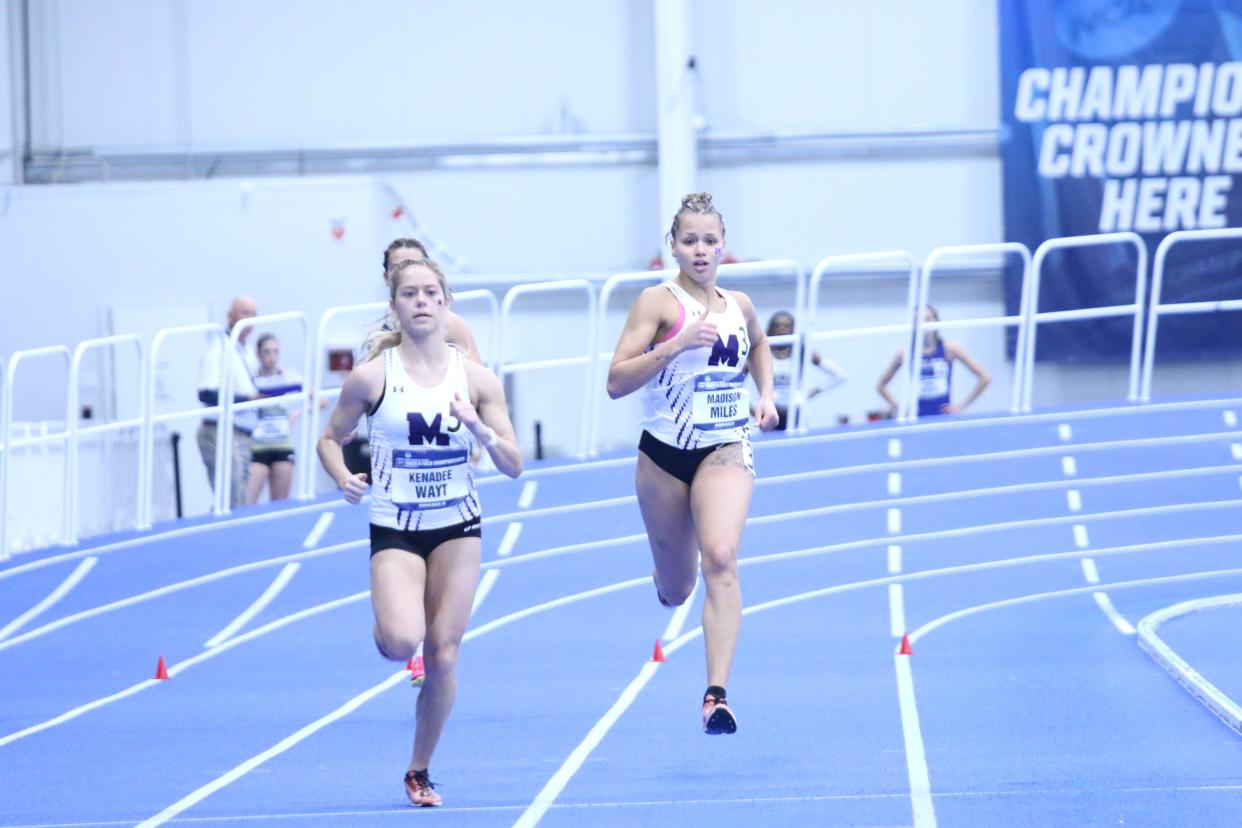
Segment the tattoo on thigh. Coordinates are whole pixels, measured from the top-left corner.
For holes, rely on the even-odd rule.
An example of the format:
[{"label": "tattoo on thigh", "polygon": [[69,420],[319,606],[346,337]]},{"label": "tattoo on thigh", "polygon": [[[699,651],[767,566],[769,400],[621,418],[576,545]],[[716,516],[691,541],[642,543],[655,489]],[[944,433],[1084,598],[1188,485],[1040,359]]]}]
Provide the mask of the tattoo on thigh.
[{"label": "tattoo on thigh", "polygon": [[711,454],[709,460],[710,465],[732,466],[744,470],[748,470],[744,456],[742,443],[731,443],[721,447]]}]

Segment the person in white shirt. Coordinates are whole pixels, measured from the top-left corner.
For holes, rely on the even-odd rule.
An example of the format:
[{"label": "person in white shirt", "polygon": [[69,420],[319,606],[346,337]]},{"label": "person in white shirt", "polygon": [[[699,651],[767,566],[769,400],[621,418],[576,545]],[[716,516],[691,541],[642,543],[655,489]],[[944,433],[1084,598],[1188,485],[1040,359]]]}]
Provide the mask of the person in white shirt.
[{"label": "person in white shirt", "polygon": [[[269,501],[283,500],[289,496],[293,477],[294,459],[291,425],[298,412],[283,401],[274,400],[272,404],[259,408],[252,434],[252,448],[247,497],[247,504],[256,504],[265,486],[270,485]],[[262,395],[274,397],[302,390],[301,376],[296,370],[280,368],[280,342],[273,333],[265,333],[259,336],[256,346],[259,367],[253,379],[256,388]]]},{"label": "person in white shirt", "polygon": [[[227,337],[213,339],[201,363],[198,390],[199,400],[206,406],[218,406],[223,371],[230,371],[234,402],[256,399],[261,396],[254,385],[243,347],[249,333],[248,329],[243,331],[236,349],[231,348]],[[230,506],[235,507],[245,505],[251,455],[252,433],[256,419],[253,412],[236,412],[232,437],[233,441]],[[197,433],[197,442],[212,488],[216,487],[216,449],[218,437],[217,414],[204,415]],[[229,333],[240,320],[257,316],[256,303],[251,297],[242,295],[234,299],[230,305],[227,318]],[[225,349],[233,351],[226,354]]]}]

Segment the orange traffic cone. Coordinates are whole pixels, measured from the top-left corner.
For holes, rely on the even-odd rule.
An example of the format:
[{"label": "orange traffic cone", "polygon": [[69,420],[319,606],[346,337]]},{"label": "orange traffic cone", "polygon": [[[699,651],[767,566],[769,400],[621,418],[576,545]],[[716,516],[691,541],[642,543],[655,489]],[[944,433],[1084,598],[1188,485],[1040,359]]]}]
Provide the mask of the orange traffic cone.
[{"label": "orange traffic cone", "polygon": [[908,633],[904,633],[902,638],[898,653],[902,655],[913,655],[914,653],[910,642]]},{"label": "orange traffic cone", "polygon": [[154,679],[161,680],[168,680],[170,677],[167,670],[164,656],[159,656],[156,672],[154,678]]},{"label": "orange traffic cone", "polygon": [[653,655],[651,659],[652,662],[666,662],[666,658],[662,649],[661,641],[658,638],[655,643]]}]

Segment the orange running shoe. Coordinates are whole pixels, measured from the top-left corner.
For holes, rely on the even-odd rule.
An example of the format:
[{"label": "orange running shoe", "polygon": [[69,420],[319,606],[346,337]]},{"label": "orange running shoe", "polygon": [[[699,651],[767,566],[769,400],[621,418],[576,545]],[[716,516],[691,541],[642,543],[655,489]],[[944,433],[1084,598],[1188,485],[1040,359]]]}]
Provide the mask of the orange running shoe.
[{"label": "orange running shoe", "polygon": [[412,805],[421,807],[430,806],[438,806],[442,804],[442,799],[434,790],[434,784],[430,781],[427,769],[421,770],[408,770],[404,777],[405,790]]},{"label": "orange running shoe", "polygon": [[703,707],[703,724],[704,732],[709,735],[731,734],[737,731],[737,721],[725,698],[709,693],[704,696]]},{"label": "orange running shoe", "polygon": [[422,687],[425,677],[425,669],[422,655],[414,657],[412,664],[410,683],[412,687]]}]

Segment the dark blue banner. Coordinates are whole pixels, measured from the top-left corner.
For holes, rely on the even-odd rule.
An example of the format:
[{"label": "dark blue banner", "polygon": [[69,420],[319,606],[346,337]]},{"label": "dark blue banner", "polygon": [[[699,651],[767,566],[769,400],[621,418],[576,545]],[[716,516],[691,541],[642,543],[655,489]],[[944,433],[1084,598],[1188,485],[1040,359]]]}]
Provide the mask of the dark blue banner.
[{"label": "dark blue banner", "polygon": [[[1035,247],[1049,238],[1121,231],[1141,233],[1151,256],[1165,234],[1176,230],[1242,226],[1242,0],[999,0],[1003,134],[1002,147],[1006,239]],[[1131,303],[1134,295],[1134,254],[1121,246],[1061,253],[1050,257],[1044,269],[1040,311]],[[1242,242],[1186,242],[1171,252],[1165,269],[1164,303],[1242,298]],[[1132,322],[1118,319],[1041,325],[1037,358],[1065,361],[1111,360],[1130,357]],[[1187,358],[1242,353],[1237,317],[1231,313],[1162,318],[1158,343],[1160,356]],[[1011,273],[1005,282],[1008,313],[1018,312],[1019,274]]]}]

